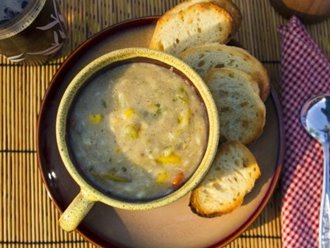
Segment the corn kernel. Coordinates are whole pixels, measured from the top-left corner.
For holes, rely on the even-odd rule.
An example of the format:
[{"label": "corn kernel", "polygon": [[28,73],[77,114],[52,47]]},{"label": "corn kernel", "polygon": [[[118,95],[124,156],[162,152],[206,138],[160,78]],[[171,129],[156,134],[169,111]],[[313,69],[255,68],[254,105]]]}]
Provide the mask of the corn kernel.
[{"label": "corn kernel", "polygon": [[103,115],[101,114],[92,114],[88,116],[88,119],[91,124],[97,124],[101,123],[103,119]]},{"label": "corn kernel", "polygon": [[164,172],[157,173],[159,174],[157,175],[155,181],[157,182],[155,183],[161,184],[167,181],[168,177],[169,177],[168,173],[164,171]]},{"label": "corn kernel", "polygon": [[127,125],[125,128],[124,132],[125,132],[126,137],[133,139],[137,139],[139,136],[139,130],[140,132],[139,128],[133,125]]},{"label": "corn kernel", "polygon": [[128,118],[126,119],[131,118],[134,116],[135,112],[136,111],[132,108],[128,108],[124,110],[124,114],[125,118]]},{"label": "corn kernel", "polygon": [[170,153],[172,154],[165,156],[161,156],[157,158],[156,157],[156,162],[160,163],[161,164],[180,164],[181,162],[181,157],[178,155],[174,153]]}]

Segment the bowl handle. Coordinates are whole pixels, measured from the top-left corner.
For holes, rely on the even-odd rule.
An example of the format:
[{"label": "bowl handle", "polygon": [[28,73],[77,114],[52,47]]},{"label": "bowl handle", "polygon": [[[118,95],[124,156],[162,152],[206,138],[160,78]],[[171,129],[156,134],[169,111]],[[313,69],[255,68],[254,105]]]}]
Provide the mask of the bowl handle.
[{"label": "bowl handle", "polygon": [[62,229],[69,232],[75,230],[76,228],[93,206],[96,201],[96,199],[92,199],[95,197],[90,197],[91,194],[89,194],[83,191],[80,191],[78,195],[77,195],[66,209],[62,214],[59,220],[60,225]]}]

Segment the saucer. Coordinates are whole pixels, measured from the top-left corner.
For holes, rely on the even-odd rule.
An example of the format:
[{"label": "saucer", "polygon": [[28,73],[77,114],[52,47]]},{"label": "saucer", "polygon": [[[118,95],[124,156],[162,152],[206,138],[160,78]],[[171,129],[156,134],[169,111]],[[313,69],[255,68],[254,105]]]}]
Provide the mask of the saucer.
[{"label": "saucer", "polygon": [[[284,146],[283,127],[279,99],[273,88],[266,103],[267,119],[263,134],[258,140],[249,146],[260,166],[262,174],[252,191],[246,196],[243,205],[231,213],[215,218],[203,218],[196,215],[189,208],[189,195],[167,206],[151,210],[137,211],[122,210],[113,208],[100,203],[96,204],[77,229],[85,238],[98,245],[104,247],[198,247],[223,246],[237,237],[258,217],[272,195],[278,180],[281,168]],[[38,125],[37,147],[40,171],[50,196],[58,209],[62,212],[79,192],[79,188],[67,172],[58,152],[55,135],[55,119],[60,100],[67,86],[72,79],[83,67],[96,58],[112,50],[129,47],[147,47],[158,17],[145,17],[124,22],[110,27],[90,38],[77,48],[60,67],[53,79],[43,101],[39,116]]]}]

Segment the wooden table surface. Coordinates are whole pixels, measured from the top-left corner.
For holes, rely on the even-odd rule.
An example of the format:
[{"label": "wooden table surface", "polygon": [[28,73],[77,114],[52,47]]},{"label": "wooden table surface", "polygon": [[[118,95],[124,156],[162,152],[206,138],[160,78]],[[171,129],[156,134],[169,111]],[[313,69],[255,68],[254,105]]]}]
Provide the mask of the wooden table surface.
[{"label": "wooden table surface", "polygon": [[[66,233],[60,229],[58,224],[59,212],[48,195],[38,169],[36,146],[36,126],[42,100],[54,74],[70,52],[90,36],[113,24],[133,18],[160,14],[181,1],[179,0],[59,0],[59,5],[69,24],[70,33],[61,57],[46,64],[38,66],[28,66],[13,64],[0,55],[0,192],[0,247],[92,247],[93,245],[87,241],[77,232]],[[263,62],[269,72],[271,80],[276,90],[280,93],[280,46],[277,30],[278,26],[288,21],[277,14],[267,0],[235,0],[243,15],[242,25],[235,38],[248,50]],[[235,240],[225,247],[253,247],[281,247],[280,202],[280,185],[278,185],[268,204],[253,224]],[[320,23],[306,26],[311,35],[325,53],[330,54],[330,23],[329,19]]]}]

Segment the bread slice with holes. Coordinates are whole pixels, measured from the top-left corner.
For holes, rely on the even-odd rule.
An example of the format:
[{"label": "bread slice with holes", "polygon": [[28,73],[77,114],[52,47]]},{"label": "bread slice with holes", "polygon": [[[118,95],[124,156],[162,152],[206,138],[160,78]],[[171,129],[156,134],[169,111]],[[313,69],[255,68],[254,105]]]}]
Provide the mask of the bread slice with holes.
[{"label": "bread slice with holes", "polygon": [[190,206],[193,212],[204,217],[213,217],[222,215],[230,212],[239,207],[243,202],[244,198],[248,192],[250,192],[254,186],[256,181],[260,177],[261,172],[257,162],[254,156],[248,148],[239,142],[235,141],[230,141],[220,145],[217,155],[209,171],[203,180],[192,192],[190,198]]},{"label": "bread slice with holes", "polygon": [[233,28],[232,35],[234,35],[238,30],[241,24],[242,18],[241,12],[237,5],[236,5],[230,0],[207,0],[205,1],[210,1],[215,4],[225,9],[231,16],[233,20]]},{"label": "bread slice with holes", "polygon": [[232,18],[233,22],[233,27],[232,34],[236,33],[240,26],[241,25],[242,17],[240,10],[231,0],[187,0],[178,4],[171,9],[166,13],[166,15],[168,14],[172,16],[174,16],[180,12],[197,3],[205,3],[210,2],[224,9],[229,13]]},{"label": "bread slice with holes", "polygon": [[224,9],[210,2],[203,2],[201,3],[196,3],[174,14],[170,10],[163,15],[158,21],[149,45],[150,48],[166,52],[175,56],[190,47],[200,45],[209,42],[216,42],[225,43],[230,39],[233,29],[233,20],[230,14]]},{"label": "bread slice with holes", "polygon": [[[208,75],[211,75],[213,70],[215,74],[215,72],[218,71],[223,74],[223,76],[227,78],[227,80],[235,81],[240,82],[240,83],[249,85],[258,96],[259,96],[260,92],[260,88],[259,87],[258,82],[255,78],[241,70],[235,68],[227,67],[223,67],[221,68],[214,68],[209,70]],[[234,82],[233,82],[234,84],[236,83]]]},{"label": "bread slice with holes", "polygon": [[257,93],[257,82],[252,79],[240,71],[225,67],[223,68],[213,68],[207,73],[205,81],[209,88],[217,105],[220,123],[220,137],[221,141],[225,140],[230,141],[234,140],[239,141],[244,144],[249,144],[256,140],[262,134],[265,123],[266,115],[266,110],[265,105]]},{"label": "bread slice with holes", "polygon": [[270,83],[267,71],[261,62],[246,50],[238,47],[232,46],[216,43],[206,44],[189,48],[178,56],[199,73],[201,77],[205,79],[207,72],[212,68],[230,67],[238,69],[248,74],[254,78],[258,83],[260,90],[260,96],[264,102],[269,95],[270,89]]}]

